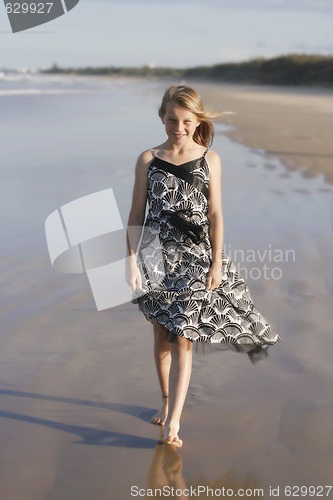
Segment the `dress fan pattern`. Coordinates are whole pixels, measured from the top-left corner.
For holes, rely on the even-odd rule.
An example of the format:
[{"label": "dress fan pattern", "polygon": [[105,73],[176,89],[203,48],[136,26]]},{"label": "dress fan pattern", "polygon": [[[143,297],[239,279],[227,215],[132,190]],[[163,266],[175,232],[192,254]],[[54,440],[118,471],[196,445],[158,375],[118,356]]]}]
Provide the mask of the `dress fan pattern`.
[{"label": "dress fan pattern", "polygon": [[[246,352],[253,363],[267,356],[269,345],[273,345],[281,340],[261,314],[256,310],[247,285],[226,253],[222,249],[222,281],[219,287],[214,290],[206,290],[206,279],[212,260],[212,249],[209,237],[208,201],[206,195],[209,183],[209,168],[205,157],[206,151],[202,157],[177,166],[154,155],[148,169],[148,211],[143,227],[141,240],[137,254],[137,262],[142,278],[142,288],[133,292],[132,303],[137,304],[148,321],[156,320],[169,331],[169,340],[174,342],[175,336],[184,337],[194,342],[221,348],[230,348],[238,352]],[[203,239],[196,244],[185,231],[171,223],[170,214],[181,211],[185,214],[189,223],[200,225],[203,229]]]}]

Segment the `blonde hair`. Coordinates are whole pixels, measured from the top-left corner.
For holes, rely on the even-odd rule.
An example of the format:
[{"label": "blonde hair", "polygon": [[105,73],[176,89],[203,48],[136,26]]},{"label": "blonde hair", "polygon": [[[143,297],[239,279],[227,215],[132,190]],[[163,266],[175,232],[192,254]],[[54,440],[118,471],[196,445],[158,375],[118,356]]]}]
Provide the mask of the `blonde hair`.
[{"label": "blonde hair", "polygon": [[214,136],[214,127],[211,119],[219,115],[218,113],[212,113],[206,109],[198,92],[192,88],[184,85],[177,86],[173,86],[165,91],[158,113],[161,119],[163,119],[166,113],[167,107],[170,104],[175,104],[184,108],[196,115],[200,122],[195,131],[192,139],[198,144],[205,147],[209,147],[212,144]]}]

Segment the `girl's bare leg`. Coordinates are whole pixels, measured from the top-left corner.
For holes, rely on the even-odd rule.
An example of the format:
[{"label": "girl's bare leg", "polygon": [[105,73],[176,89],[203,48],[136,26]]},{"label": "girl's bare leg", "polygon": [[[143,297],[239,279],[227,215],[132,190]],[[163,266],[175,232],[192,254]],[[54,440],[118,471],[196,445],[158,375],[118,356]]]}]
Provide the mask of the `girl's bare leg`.
[{"label": "girl's bare leg", "polygon": [[157,372],[161,390],[163,403],[160,411],[152,418],[151,422],[160,425],[164,425],[168,414],[169,378],[171,359],[170,344],[168,338],[168,333],[167,329],[163,327],[156,321],[153,322],[154,336],[154,355]]},{"label": "girl's bare leg", "polygon": [[178,434],[180,427],[180,419],[187,393],[191,375],[192,367],[192,342],[182,337],[176,337],[175,342],[170,344],[171,350],[171,357],[172,359],[169,380],[169,413],[165,425],[164,438],[166,444],[170,444],[180,447],[183,441],[179,439]]}]

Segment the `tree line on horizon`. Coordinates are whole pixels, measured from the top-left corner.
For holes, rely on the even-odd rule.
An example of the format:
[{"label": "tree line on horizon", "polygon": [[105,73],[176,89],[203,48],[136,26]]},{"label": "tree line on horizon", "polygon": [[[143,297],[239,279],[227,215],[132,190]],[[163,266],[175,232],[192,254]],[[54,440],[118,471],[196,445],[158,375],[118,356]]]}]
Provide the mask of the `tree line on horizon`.
[{"label": "tree line on horizon", "polygon": [[54,73],[103,76],[120,76],[177,78],[197,80],[209,80],[224,83],[249,83],[283,85],[312,85],[333,86],[333,56],[292,54],[269,59],[259,58],[248,61],[236,63],[224,63],[208,66],[199,66],[185,69],[168,67],[156,67],[149,65],[138,67],[118,67],[114,66],[102,67],[68,68],[62,68],[55,64],[50,68],[42,71],[44,73]]}]

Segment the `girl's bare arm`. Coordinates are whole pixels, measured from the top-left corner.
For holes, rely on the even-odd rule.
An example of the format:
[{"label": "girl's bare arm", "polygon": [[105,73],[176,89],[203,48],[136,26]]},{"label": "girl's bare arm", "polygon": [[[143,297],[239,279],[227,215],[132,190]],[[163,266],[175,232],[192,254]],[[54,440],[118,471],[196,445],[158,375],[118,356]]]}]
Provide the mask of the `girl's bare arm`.
[{"label": "girl's bare arm", "polygon": [[212,248],[212,262],[206,280],[206,285],[208,290],[213,290],[219,287],[222,281],[222,259],[223,237],[222,195],[221,180],[222,175],[221,170],[222,170],[219,156],[211,150],[207,155],[207,160],[210,172],[209,179],[208,213],[208,217],[210,224],[209,235]]},{"label": "girl's bare arm", "polygon": [[148,167],[151,160],[151,155],[150,151],[146,151],[140,155],[137,160],[135,170],[135,178],[132,197],[132,203],[129,215],[127,227],[127,256],[135,258],[135,254],[137,249],[138,243],[140,239],[145,216],[145,212],[147,200],[148,179],[147,174]]},{"label": "girl's bare arm", "polygon": [[221,263],[224,233],[223,217],[222,210],[222,190],[221,186],[222,176],[222,170],[220,158],[214,151],[209,151],[206,156],[209,167],[210,174],[209,175],[209,186],[208,209],[208,217],[210,224],[209,234],[212,247],[212,256],[213,264],[216,262]]}]

